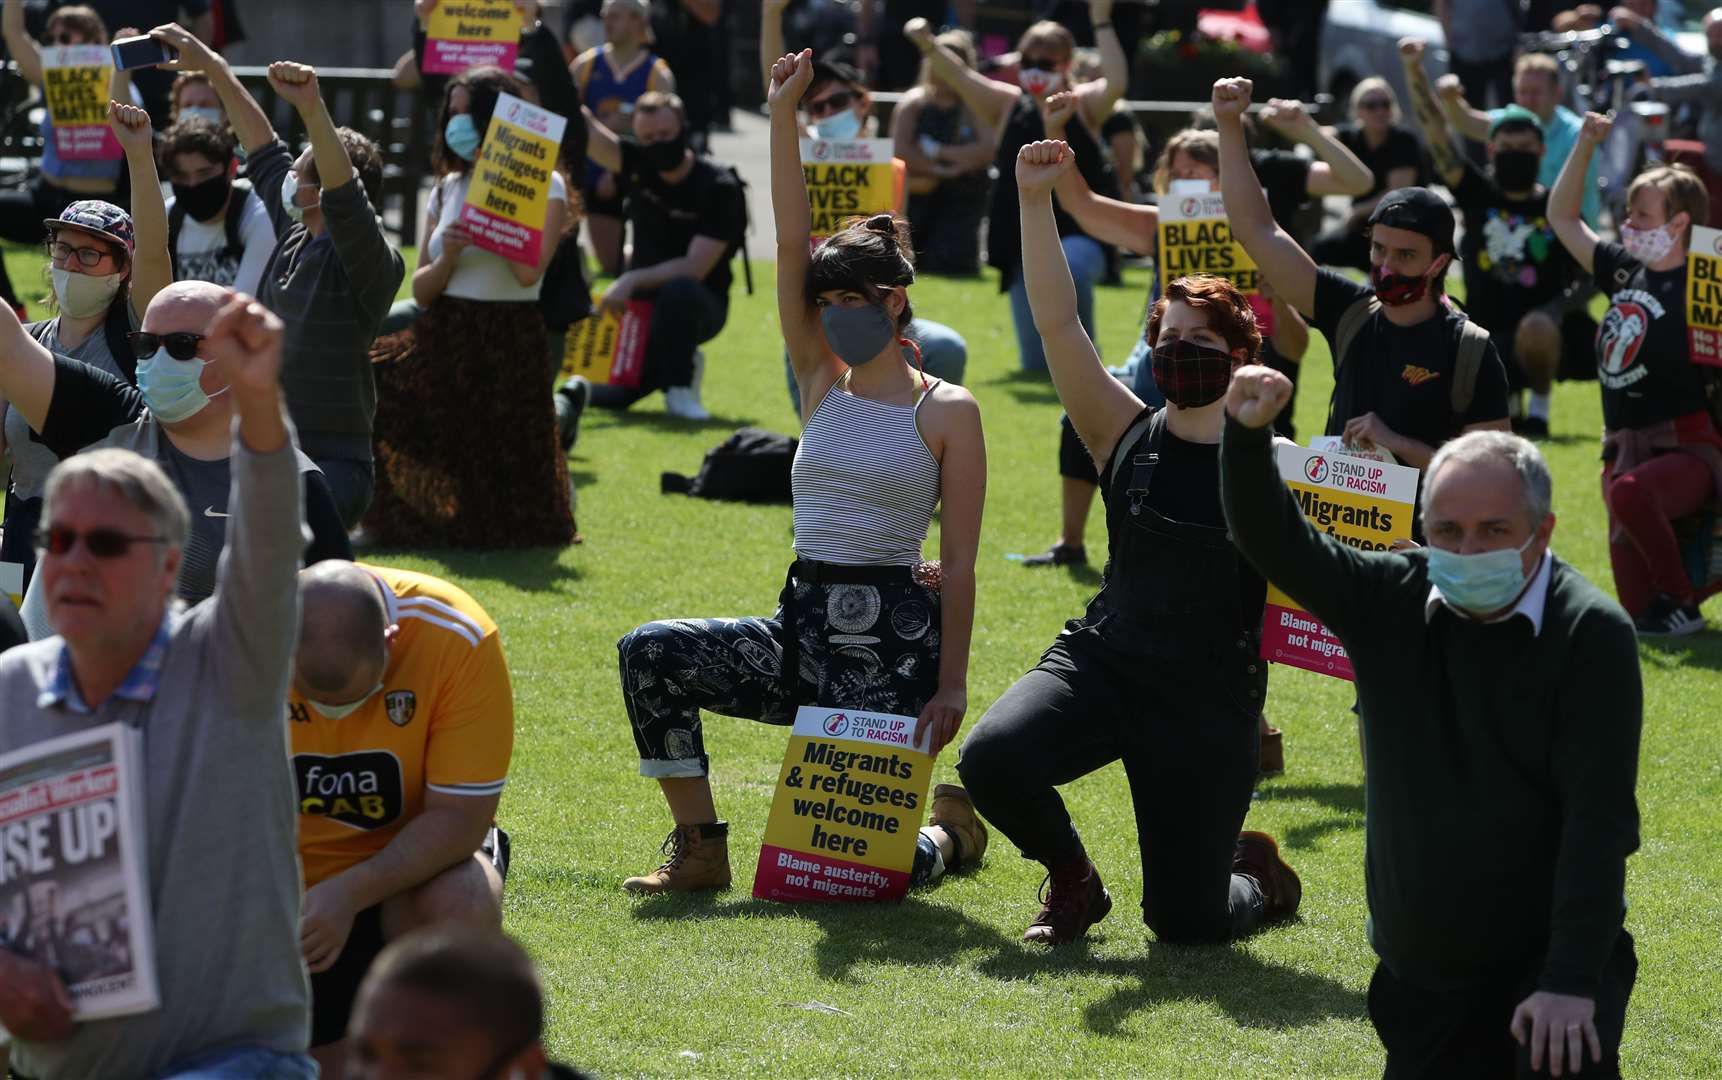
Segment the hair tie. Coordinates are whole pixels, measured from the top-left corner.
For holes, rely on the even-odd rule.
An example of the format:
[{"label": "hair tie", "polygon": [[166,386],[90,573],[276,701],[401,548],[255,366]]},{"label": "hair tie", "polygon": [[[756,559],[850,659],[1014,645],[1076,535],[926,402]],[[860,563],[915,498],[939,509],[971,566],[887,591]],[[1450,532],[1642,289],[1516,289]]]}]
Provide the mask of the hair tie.
[{"label": "hair tie", "polygon": [[898,344],[913,351],[917,368],[920,373],[923,393],[928,389],[927,378],[925,374],[920,346],[912,340],[906,337],[899,337]]}]

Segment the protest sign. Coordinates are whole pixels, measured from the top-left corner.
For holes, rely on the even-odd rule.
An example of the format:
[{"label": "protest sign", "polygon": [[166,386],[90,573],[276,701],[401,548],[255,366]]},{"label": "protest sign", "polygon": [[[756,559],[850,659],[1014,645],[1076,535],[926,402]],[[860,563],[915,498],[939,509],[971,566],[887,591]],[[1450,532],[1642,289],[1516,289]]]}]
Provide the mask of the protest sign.
[{"label": "protest sign", "polygon": [[752,894],[757,898],[784,901],[872,901],[900,899],[908,888],[920,825],[923,820],[933,761],[924,736],[919,748],[911,745],[917,719],[912,717],[805,705],[798,710],[765,833]]},{"label": "protest sign", "polygon": [[811,235],[813,247],[838,231],[852,218],[897,212],[901,202],[896,166],[893,161],[893,143],[887,139],[856,139],[844,140],[802,139],[801,160],[812,216]]},{"label": "protest sign", "polygon": [[123,151],[109,124],[110,83],[113,73],[111,52],[105,45],[45,46],[41,50],[44,95],[52,124],[56,152],[62,160],[116,160],[123,157]]},{"label": "protest sign", "polygon": [[[1395,540],[1410,539],[1418,469],[1343,454],[1280,444],[1276,452],[1281,475],[1307,519],[1319,529],[1350,546],[1371,550],[1388,550]],[[1261,653],[1265,659],[1349,680],[1354,679],[1350,658],[1335,634],[1270,582],[1264,612]]]},{"label": "protest sign", "polygon": [[115,723],[31,745],[0,757],[0,946],[56,969],[73,1001],[73,1019],[83,1021],[147,1011],[160,1005],[155,969],[153,931],[144,851],[140,729]]},{"label": "protest sign", "polygon": [[500,95],[471,177],[460,220],[468,227],[474,246],[528,265],[537,265],[542,251],[553,176],[567,119],[505,93]]},{"label": "protest sign", "polygon": [[562,366],[557,382],[559,386],[573,376],[583,376],[591,382],[631,388],[639,385],[649,330],[653,300],[630,300],[621,313],[599,307],[599,296],[593,295],[593,314],[572,324],[566,332]]},{"label": "protest sign", "polygon": [[1273,332],[1272,302],[1262,296],[1260,276],[1256,265],[1241,243],[1233,238],[1221,194],[1214,192],[1177,187],[1160,201],[1157,243],[1157,264],[1162,286],[1179,278],[1202,273],[1226,278],[1248,298],[1264,338]]},{"label": "protest sign", "polygon": [[1722,230],[1694,225],[1687,260],[1687,314],[1690,358],[1695,363],[1722,367]]},{"label": "protest sign", "polygon": [[441,0],[430,16],[426,29],[426,42],[422,71],[426,74],[456,74],[475,66],[492,65],[513,72],[518,54],[521,18],[512,0]]}]

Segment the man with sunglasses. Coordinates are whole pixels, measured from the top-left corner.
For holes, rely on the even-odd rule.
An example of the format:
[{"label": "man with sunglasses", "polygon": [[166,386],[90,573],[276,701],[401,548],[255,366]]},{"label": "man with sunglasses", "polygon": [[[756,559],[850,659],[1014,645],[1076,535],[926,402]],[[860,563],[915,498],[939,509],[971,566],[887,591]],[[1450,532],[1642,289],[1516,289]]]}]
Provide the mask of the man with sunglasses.
[{"label": "man with sunglasses", "polygon": [[307,991],[298,945],[299,882],[293,797],[280,728],[297,620],[296,572],[303,531],[297,461],[279,382],[283,324],[249,297],[231,296],[202,330],[202,351],[224,369],[236,424],[230,432],[233,535],[212,600],[188,609],[172,601],[191,524],[191,511],[161,467],[123,449],[80,455],[57,466],[47,486],[38,574],[55,637],[0,654],[0,754],[117,721],[141,729],[145,852],[161,1007],[135,1015],[78,1022],[59,973],[31,959],[0,950],[0,1023],[11,1033],[14,1074],[45,1080],[205,1077],[310,1079],[316,1070],[306,1055]]},{"label": "man with sunglasses", "polygon": [[[234,292],[208,282],[186,281],[172,284],[158,294],[143,317],[144,330],[129,335],[137,362],[136,387],[88,364],[54,355],[29,336],[9,312],[0,312],[0,393],[22,414],[42,445],[62,459],[94,446],[127,448],[159,463],[193,509],[191,531],[179,564],[177,594],[189,603],[207,598],[216,587],[217,563],[228,534],[231,469],[229,430],[239,402],[231,391],[234,368],[206,347],[208,328]],[[302,453],[297,453],[312,536],[306,559],[351,558],[351,549],[332,498],[317,467]],[[26,594],[25,619],[38,637],[44,628],[44,598],[35,580]]]}]

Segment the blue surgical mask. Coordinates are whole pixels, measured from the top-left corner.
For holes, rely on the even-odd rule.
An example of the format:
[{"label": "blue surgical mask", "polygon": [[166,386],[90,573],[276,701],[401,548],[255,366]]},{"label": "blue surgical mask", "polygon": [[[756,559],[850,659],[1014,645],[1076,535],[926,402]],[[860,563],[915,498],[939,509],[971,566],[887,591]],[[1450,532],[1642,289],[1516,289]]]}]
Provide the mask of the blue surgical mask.
[{"label": "blue surgical mask", "polygon": [[817,137],[823,139],[842,140],[858,138],[862,133],[862,118],[852,109],[846,109],[821,119],[814,124],[814,130]]},{"label": "blue surgical mask", "polygon": [[284,209],[291,219],[297,223],[302,223],[307,210],[320,206],[320,201],[310,207],[301,206],[297,203],[296,198],[299,187],[299,179],[297,173],[290,170],[283,179],[281,191],[281,197]]},{"label": "blue surgical mask", "polygon": [[450,151],[469,163],[475,159],[482,141],[482,137],[471,115],[463,113],[449,117],[444,130],[444,140]]},{"label": "blue surgical mask", "polygon": [[221,109],[208,106],[182,106],[178,111],[177,120],[196,119],[205,120],[219,127],[225,127],[225,118]]},{"label": "blue surgical mask", "polygon": [[830,303],[821,310],[821,323],[829,346],[839,359],[850,367],[858,367],[876,358],[898,336],[895,324],[883,304],[870,304],[847,308]]},{"label": "blue surgical mask", "polygon": [[181,361],[173,357],[163,347],[140,360],[136,370],[136,381],[146,406],[157,420],[166,423],[174,423],[193,416],[209,403],[211,397],[201,388],[200,377],[206,362],[199,359]]},{"label": "blue surgical mask", "polygon": [[1512,604],[1526,586],[1522,555],[1536,539],[1534,535],[1519,547],[1466,555],[1433,547],[1428,548],[1429,579],[1446,602],[1472,615],[1483,616],[1498,612]]}]

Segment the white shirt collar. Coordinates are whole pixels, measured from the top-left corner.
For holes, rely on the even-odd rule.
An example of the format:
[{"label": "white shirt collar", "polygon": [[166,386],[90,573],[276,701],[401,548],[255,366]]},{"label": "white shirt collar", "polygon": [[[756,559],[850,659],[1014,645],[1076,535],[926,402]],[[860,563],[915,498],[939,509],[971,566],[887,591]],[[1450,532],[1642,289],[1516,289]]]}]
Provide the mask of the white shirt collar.
[{"label": "white shirt collar", "polygon": [[[1545,551],[1538,568],[1533,574],[1531,582],[1511,609],[1487,622],[1492,623],[1502,623],[1522,614],[1532,623],[1534,637],[1540,634],[1552,572],[1552,553]],[[1436,610],[1446,602],[1438,587],[1431,584],[1425,606],[1426,623],[1431,620]],[[1472,618],[1469,614],[1450,604],[1446,605],[1464,618]]]}]

